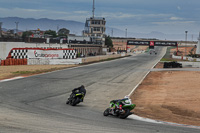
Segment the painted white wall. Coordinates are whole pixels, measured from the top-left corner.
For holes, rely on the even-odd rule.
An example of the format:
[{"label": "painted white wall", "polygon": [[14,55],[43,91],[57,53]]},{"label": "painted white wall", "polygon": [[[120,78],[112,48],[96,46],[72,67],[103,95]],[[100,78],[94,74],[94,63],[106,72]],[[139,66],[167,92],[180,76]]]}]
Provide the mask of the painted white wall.
[{"label": "painted white wall", "polygon": [[30,47],[34,48],[38,47],[39,48],[50,48],[48,47],[55,48],[68,48],[68,44],[54,44],[38,43],[32,43],[16,42],[0,42],[0,59],[7,59],[5,58],[9,55],[8,54],[12,48],[32,48]]},{"label": "painted white wall", "polygon": [[30,65],[49,65],[64,64],[78,64],[82,63],[82,59],[80,58],[76,58],[78,59],[28,59],[27,64]]}]

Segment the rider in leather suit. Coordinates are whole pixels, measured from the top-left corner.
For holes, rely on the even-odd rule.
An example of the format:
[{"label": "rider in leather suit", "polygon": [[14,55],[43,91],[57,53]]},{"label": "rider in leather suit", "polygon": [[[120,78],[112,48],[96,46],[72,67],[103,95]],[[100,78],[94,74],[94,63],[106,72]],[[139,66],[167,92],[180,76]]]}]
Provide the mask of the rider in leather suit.
[{"label": "rider in leather suit", "polygon": [[[69,98],[68,99],[67,103],[66,103],[67,105],[72,98],[73,96],[74,95],[78,93],[84,93],[84,97],[86,94],[86,90],[84,86],[84,85],[79,86],[81,87],[75,88],[73,89],[71,94]],[[83,100],[83,99],[82,98],[82,100]]]}]

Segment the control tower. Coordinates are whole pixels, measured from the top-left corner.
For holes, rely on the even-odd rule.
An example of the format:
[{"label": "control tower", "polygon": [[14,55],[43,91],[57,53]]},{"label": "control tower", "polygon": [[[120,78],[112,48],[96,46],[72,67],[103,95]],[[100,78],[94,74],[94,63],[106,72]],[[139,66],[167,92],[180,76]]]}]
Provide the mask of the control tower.
[{"label": "control tower", "polygon": [[105,41],[105,32],[106,28],[105,26],[106,22],[105,18],[101,17],[95,17],[94,13],[95,9],[94,4],[94,0],[93,1],[93,8],[92,13],[93,11],[93,16],[89,18],[86,19],[85,25],[85,29],[83,31],[83,35],[86,36],[91,37],[92,40],[91,41],[95,43],[104,45]]}]

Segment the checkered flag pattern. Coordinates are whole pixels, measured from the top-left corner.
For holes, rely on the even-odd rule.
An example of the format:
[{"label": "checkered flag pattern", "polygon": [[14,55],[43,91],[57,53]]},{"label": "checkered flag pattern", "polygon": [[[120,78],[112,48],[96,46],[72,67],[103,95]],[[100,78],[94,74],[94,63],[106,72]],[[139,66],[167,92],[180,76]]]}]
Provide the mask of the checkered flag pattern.
[{"label": "checkered flag pattern", "polygon": [[21,49],[19,50],[12,50],[11,53],[11,57],[15,59],[23,59],[28,58],[27,52],[29,51],[26,49]]},{"label": "checkered flag pattern", "polygon": [[75,50],[63,50],[63,59],[75,59],[76,58],[76,54]]}]

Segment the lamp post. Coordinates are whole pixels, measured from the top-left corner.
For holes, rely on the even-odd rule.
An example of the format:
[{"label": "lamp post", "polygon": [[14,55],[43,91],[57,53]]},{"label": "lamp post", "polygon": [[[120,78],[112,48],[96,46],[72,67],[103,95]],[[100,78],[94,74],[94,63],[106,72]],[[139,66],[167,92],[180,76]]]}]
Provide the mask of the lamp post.
[{"label": "lamp post", "polygon": [[127,30],[126,28],[125,36],[127,39]]},{"label": "lamp post", "polygon": [[19,22],[15,22],[16,26],[16,38],[18,35],[18,26]]},{"label": "lamp post", "polygon": [[125,34],[126,40],[125,38],[126,42],[126,54],[128,52],[127,49],[128,45],[127,44],[127,28]]},{"label": "lamp post", "polygon": [[188,31],[185,31],[185,35],[186,33],[185,38],[185,55],[186,57],[186,52],[187,40],[187,35]]}]

